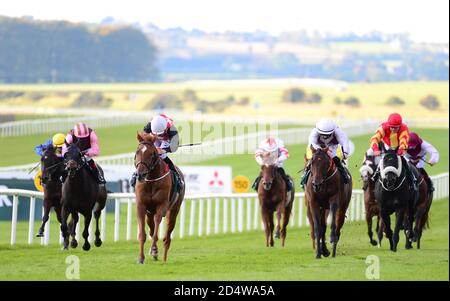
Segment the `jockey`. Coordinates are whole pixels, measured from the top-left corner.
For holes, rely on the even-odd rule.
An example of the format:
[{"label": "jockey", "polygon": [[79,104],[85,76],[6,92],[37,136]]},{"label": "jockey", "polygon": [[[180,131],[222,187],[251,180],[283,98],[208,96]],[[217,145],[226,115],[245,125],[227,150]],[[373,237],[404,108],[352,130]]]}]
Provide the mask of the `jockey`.
[{"label": "jockey", "polygon": [[[404,155],[408,147],[409,134],[409,130],[406,124],[403,123],[401,115],[397,113],[393,113],[389,115],[387,122],[382,123],[371,138],[370,141],[370,146],[373,150],[375,156],[380,156],[381,154],[379,146],[379,142],[384,142],[384,147],[387,149],[394,149],[398,147],[398,154],[401,158],[403,165],[406,171],[406,176],[410,185],[416,191],[418,191],[417,181],[414,175],[410,169],[403,155]],[[379,168],[377,170],[373,178],[376,182],[380,173]]]},{"label": "jockey", "polygon": [[418,134],[411,132],[409,135],[408,149],[405,154],[405,158],[411,163],[416,166],[425,179],[427,183],[429,193],[433,192],[434,190],[433,184],[430,178],[424,168],[426,160],[424,159],[428,153],[430,156],[428,163],[431,167],[439,161],[439,153],[435,147],[429,143],[420,138]]},{"label": "jockey", "polygon": [[[287,192],[291,191],[293,187],[293,184],[291,180],[284,171],[283,166],[284,161],[289,157],[289,152],[284,146],[284,142],[280,139],[271,138],[267,138],[261,142],[260,146],[255,152],[255,158],[259,165],[263,165],[263,161],[262,156],[265,151],[271,153],[276,152],[277,156],[277,159],[275,163],[280,174],[284,180],[286,184]],[[257,191],[259,183],[261,179],[261,173],[255,180],[254,184],[251,187]]]},{"label": "jockey", "polygon": [[98,168],[97,165],[92,158],[93,157],[98,155],[100,151],[98,144],[98,139],[96,133],[84,123],[80,123],[82,122],[76,124],[72,130],[68,133],[65,139],[65,143],[62,148],[62,154],[64,155],[67,151],[69,145],[76,143],[78,146],[81,152],[83,152],[90,169],[94,174],[95,178],[99,184],[105,184],[106,182]]},{"label": "jockey", "polygon": [[[179,138],[178,131],[172,119],[167,116],[163,114],[158,115],[153,117],[149,123],[145,126],[143,130],[147,133],[151,133],[157,137],[154,143],[159,154],[161,159],[166,163],[173,172],[177,181],[178,187],[182,187],[183,183],[182,179],[178,175],[178,173],[173,163],[168,156],[168,153],[173,153],[177,151],[179,144]],[[135,187],[137,175],[135,171],[132,176],[130,183],[132,187]]]},{"label": "jockey", "polygon": [[61,133],[57,133],[50,139],[43,144],[41,144],[35,147],[35,153],[39,155],[40,156],[42,156],[45,150],[52,144],[55,149],[55,153],[57,156],[62,158],[62,147],[64,144],[65,139],[65,135]]},{"label": "jockey", "polygon": [[[346,184],[350,181],[350,177],[342,164],[341,159],[337,155],[338,145],[341,145],[342,149],[343,160],[347,159],[350,151],[349,146],[349,141],[347,135],[330,119],[325,118],[316,123],[316,127],[311,132],[309,138],[309,145],[316,149],[328,147],[332,158],[343,178],[344,183]],[[302,188],[306,184],[310,173],[310,160],[307,165],[305,172],[301,180]]]}]

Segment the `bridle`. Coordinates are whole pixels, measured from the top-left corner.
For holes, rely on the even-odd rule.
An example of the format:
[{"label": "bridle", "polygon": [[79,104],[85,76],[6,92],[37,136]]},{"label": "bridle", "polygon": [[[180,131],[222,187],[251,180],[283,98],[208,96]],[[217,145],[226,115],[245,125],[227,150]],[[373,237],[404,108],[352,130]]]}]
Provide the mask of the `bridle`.
[{"label": "bridle", "polygon": [[[275,171],[276,169],[274,165],[263,165],[262,169],[265,166],[267,168],[273,167],[271,173],[271,177],[269,182],[264,181],[264,176],[263,179],[263,189],[267,191],[271,189],[273,182],[275,178]],[[268,188],[266,190],[266,183],[268,184]]]},{"label": "bridle", "polygon": [[[317,189],[321,187],[324,183],[330,179],[336,174],[337,170],[336,166],[332,158],[327,154],[326,154],[330,161],[330,163],[326,173],[327,175],[331,172],[332,172],[331,175],[328,176],[324,178],[318,183],[313,183],[313,187],[314,185]],[[315,154],[316,155],[315,153],[311,159],[311,165],[312,165],[314,158]]]},{"label": "bridle", "polygon": [[[71,178],[73,178],[78,171],[83,168],[84,165],[86,165],[86,161],[81,151],[78,151],[78,154],[79,152],[81,158],[79,159],[83,162],[78,162],[78,160],[72,158],[68,159],[65,158],[64,162],[65,170],[68,171],[68,176]],[[75,168],[71,168],[68,166],[71,162],[75,162],[76,163],[76,167]]]},{"label": "bridle", "polygon": [[[138,177],[138,180],[141,181],[143,180],[147,182],[152,182],[157,181],[163,178],[169,174],[170,170],[165,174],[161,177],[154,179],[147,179],[147,177],[155,168],[158,164],[161,159],[160,159],[159,155],[155,152],[154,154],[153,152],[152,158],[150,162],[139,161],[135,163],[135,166]],[[146,171],[142,173],[138,173],[137,170],[139,166],[139,165],[143,165],[146,169]],[[151,142],[145,141],[141,141],[138,146],[145,145],[153,145],[153,143]],[[135,158],[136,160],[136,155]]]}]

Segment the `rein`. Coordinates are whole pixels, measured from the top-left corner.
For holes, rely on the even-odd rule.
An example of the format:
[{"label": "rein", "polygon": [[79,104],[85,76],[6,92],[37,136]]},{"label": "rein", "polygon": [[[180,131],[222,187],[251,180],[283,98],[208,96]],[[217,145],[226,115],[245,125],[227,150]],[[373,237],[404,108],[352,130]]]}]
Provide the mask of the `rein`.
[{"label": "rein", "polygon": [[[144,176],[144,181],[147,182],[155,182],[160,180],[164,178],[168,175],[170,174],[170,168],[169,170],[167,164],[165,164],[168,171],[162,176],[154,179],[148,179],[147,177],[150,172],[154,170],[154,169],[158,164],[161,159],[160,158],[156,152],[152,156],[151,166],[146,162],[140,161],[135,164],[136,171],[140,164],[144,165],[147,170],[147,171],[143,173],[137,175]],[[140,145],[152,145],[152,142],[143,141],[138,144]]]},{"label": "rein", "polygon": [[[333,171],[331,175],[330,175],[324,179],[319,183],[316,185],[320,186],[324,183],[330,179],[336,174],[337,170],[336,166],[332,158],[327,154],[327,155],[330,159],[330,163],[329,167],[327,171],[327,175],[330,171]],[[311,163],[312,165],[312,162]]]}]

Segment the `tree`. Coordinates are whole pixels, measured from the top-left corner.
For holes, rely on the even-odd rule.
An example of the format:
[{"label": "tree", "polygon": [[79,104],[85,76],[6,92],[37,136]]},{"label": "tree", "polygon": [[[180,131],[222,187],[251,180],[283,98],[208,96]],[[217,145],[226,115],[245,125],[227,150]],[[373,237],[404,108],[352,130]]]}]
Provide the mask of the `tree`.
[{"label": "tree", "polygon": [[303,102],[305,99],[306,94],[302,89],[298,88],[291,88],[289,89],[284,91],[283,93],[282,100],[285,102],[291,102],[295,103],[299,102]]}]

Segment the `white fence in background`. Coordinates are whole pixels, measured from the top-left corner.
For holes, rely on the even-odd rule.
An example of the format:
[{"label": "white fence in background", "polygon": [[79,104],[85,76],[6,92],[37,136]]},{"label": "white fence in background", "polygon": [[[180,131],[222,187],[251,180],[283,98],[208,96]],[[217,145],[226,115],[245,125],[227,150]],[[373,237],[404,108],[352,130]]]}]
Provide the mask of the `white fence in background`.
[{"label": "white fence in background", "polygon": [[[200,145],[189,147],[179,148],[176,153],[170,155],[171,159],[178,165],[191,163],[213,159],[221,156],[235,154],[248,154],[253,153],[263,139],[267,138],[270,134],[275,135],[284,141],[285,145],[290,145],[307,143],[311,128],[293,128],[289,129],[279,130],[274,133],[265,131],[250,133],[238,136],[233,136],[204,142]],[[378,121],[366,120],[354,124],[346,125],[341,127],[347,134],[350,137],[358,136],[370,133],[377,127]],[[109,156],[97,157],[96,160],[100,165],[124,165],[133,166],[135,152]],[[0,172],[23,171],[27,171],[36,166],[36,163],[16,166],[0,167]]]},{"label": "white fence in background", "polygon": [[[259,202],[256,193],[246,193],[244,194],[213,194],[190,196],[186,196],[179,213],[177,222],[178,226],[172,235],[182,238],[186,236],[199,236],[223,233],[232,233],[263,229],[260,214]],[[107,201],[115,201],[114,224],[114,242],[124,238],[120,238],[120,209],[122,205],[126,204],[127,215],[126,220],[126,240],[137,239],[137,226],[133,212],[135,197],[134,193],[110,193]],[[32,244],[35,233],[34,224],[35,202],[37,198],[42,199],[44,193],[17,189],[0,189],[0,195],[13,196],[13,207],[11,225],[11,245],[16,244],[17,220],[19,197],[29,197],[30,209],[28,232],[28,244]],[[347,222],[364,220],[365,210],[362,190],[354,190],[349,208],[347,212]],[[308,221],[305,215],[304,193],[297,193],[292,212],[289,227],[300,227],[308,225]],[[449,174],[446,173],[431,177],[435,186],[434,199],[437,200],[449,197]],[[100,229],[102,241],[106,239],[106,209],[102,212]],[[44,236],[41,240],[41,244],[48,245],[50,238],[50,220],[46,225]],[[164,218],[158,234],[163,235],[165,224]],[[79,239],[80,231],[78,225],[77,230],[77,239]],[[92,224],[91,222],[90,239],[92,239]],[[61,243],[61,236],[58,241]]]},{"label": "white fence in background", "polygon": [[[133,112],[122,112],[103,110],[94,110],[90,111],[80,110],[74,110],[70,111],[62,111],[68,114],[87,114],[83,116],[58,118],[54,118],[14,121],[0,123],[0,137],[25,136],[46,133],[66,132],[73,127],[76,122],[84,122],[93,128],[106,128],[127,125],[139,124],[142,128],[149,121],[150,117],[160,113],[157,111]],[[315,122],[310,118],[288,119],[290,118],[258,117],[235,116],[214,114],[203,114],[199,112],[189,113],[178,111],[166,111],[164,112],[179,122],[185,122],[192,121],[210,123],[223,122],[239,124],[273,123],[280,124],[299,124],[300,120],[304,125]],[[353,121],[343,120],[338,120],[339,124],[346,124]]]}]

